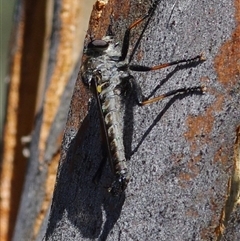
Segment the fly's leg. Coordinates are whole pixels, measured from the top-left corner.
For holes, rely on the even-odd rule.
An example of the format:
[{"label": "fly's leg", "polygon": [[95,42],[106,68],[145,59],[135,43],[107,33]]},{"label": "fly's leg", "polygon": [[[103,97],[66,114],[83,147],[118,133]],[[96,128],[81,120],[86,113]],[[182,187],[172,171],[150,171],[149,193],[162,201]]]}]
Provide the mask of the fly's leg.
[{"label": "fly's leg", "polygon": [[151,15],[149,13],[147,14],[130,25],[125,32],[122,46],[121,55],[119,59],[119,61],[124,61],[127,55],[129,47],[130,33],[131,29],[132,29],[142,22],[143,21]]},{"label": "fly's leg", "polygon": [[151,99],[143,100],[138,100],[138,104],[142,106],[144,105],[153,103],[161,100],[167,97],[172,96],[178,94],[184,94],[196,92],[203,94],[206,90],[206,87],[204,86],[197,86],[195,87],[185,88],[181,88],[176,90],[170,91],[166,93]]},{"label": "fly's leg", "polygon": [[[159,0],[155,0],[152,4],[152,5],[149,10],[148,13],[141,18],[134,22],[129,26],[125,32],[122,46],[121,55],[119,59],[119,61],[124,61],[127,55],[127,54],[129,47],[130,34],[131,30],[132,29],[134,28],[147,18],[150,19],[154,12],[157,7],[158,3],[160,2]],[[138,45],[137,43],[136,45]],[[135,52],[134,50],[133,52]],[[140,42],[140,39],[139,40]]]},{"label": "fly's leg", "polygon": [[147,72],[149,71],[162,69],[167,67],[177,65],[182,63],[189,64],[190,64],[194,62],[202,62],[206,60],[203,54],[201,54],[193,58],[189,59],[184,59],[171,62],[158,65],[150,67],[146,66],[138,65],[129,65],[129,69],[133,71],[143,72]]},{"label": "fly's leg", "polygon": [[[153,103],[163,99],[166,97],[172,96],[178,94],[182,94],[186,93],[195,92],[203,93],[207,90],[205,86],[199,86],[188,88],[182,88],[175,90],[169,92],[151,99],[146,99],[142,93],[141,86],[140,88],[139,84],[132,78],[129,80],[133,89],[135,90],[136,96],[137,101],[140,106]],[[196,62],[201,62],[205,61],[205,58],[203,54],[202,54],[190,59],[184,59],[167,63],[166,63],[151,67],[138,65],[129,65],[129,69],[133,71],[143,72],[147,72],[149,71],[162,69],[170,66],[177,65],[181,63],[190,64]]]},{"label": "fly's leg", "polygon": [[170,91],[166,93],[156,97],[155,98],[147,99],[145,97],[142,93],[142,90],[140,86],[135,80],[136,79],[131,78],[130,80],[132,88],[135,90],[136,99],[138,104],[139,105],[141,106],[154,103],[155,102],[159,101],[167,97],[176,95],[177,94],[184,94],[196,92],[203,94],[206,90],[206,87],[204,86],[199,86],[187,88],[182,88]]}]

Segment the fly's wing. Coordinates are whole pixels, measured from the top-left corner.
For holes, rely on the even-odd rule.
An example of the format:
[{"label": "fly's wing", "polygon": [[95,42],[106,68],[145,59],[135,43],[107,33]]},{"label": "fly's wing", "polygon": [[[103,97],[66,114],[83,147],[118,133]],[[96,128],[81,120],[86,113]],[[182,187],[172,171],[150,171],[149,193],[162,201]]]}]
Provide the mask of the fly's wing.
[{"label": "fly's wing", "polygon": [[[104,153],[103,158],[107,158],[106,157],[107,154],[108,158],[111,168],[111,169],[113,173],[114,169],[112,161],[110,146],[107,129],[106,126],[104,116],[102,109],[102,107],[98,91],[97,90],[97,78],[101,78],[101,76],[95,76],[92,81],[92,86],[93,92],[95,96],[97,101],[97,105],[99,113],[101,129],[102,133],[103,147],[105,149],[103,153]],[[102,161],[105,162],[105,160]]]}]

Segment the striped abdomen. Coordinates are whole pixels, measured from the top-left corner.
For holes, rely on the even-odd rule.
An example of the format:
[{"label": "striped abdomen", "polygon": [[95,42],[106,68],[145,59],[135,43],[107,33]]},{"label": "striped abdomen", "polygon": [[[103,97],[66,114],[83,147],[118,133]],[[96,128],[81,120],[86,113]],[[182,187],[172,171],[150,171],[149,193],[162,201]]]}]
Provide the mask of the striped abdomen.
[{"label": "striped abdomen", "polygon": [[124,146],[123,141],[123,122],[121,96],[121,91],[117,87],[112,84],[108,84],[108,86],[103,87],[100,94],[100,99],[102,104],[102,108],[107,134],[109,149],[110,160],[109,160],[116,178],[109,190],[113,195],[117,195],[121,193],[126,187],[129,181],[130,177],[127,167],[126,162]]}]

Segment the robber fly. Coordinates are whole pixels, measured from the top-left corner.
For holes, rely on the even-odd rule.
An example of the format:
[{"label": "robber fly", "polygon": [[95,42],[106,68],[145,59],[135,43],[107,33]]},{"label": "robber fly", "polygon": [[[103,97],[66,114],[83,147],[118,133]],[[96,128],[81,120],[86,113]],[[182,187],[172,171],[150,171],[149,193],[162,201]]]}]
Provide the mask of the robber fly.
[{"label": "robber fly", "polygon": [[83,81],[86,86],[90,87],[96,99],[101,119],[101,125],[103,129],[105,137],[108,155],[108,159],[115,178],[111,186],[107,189],[112,195],[116,196],[120,194],[125,190],[130,179],[130,175],[127,166],[123,141],[122,125],[123,121],[121,114],[122,108],[122,104],[126,83],[132,87],[136,94],[137,102],[140,106],[158,101],[166,97],[181,93],[196,91],[203,93],[204,92],[204,88],[200,86],[191,88],[184,88],[175,90],[151,99],[146,99],[143,95],[139,85],[129,71],[145,71],[158,70],[170,66],[177,65],[181,63],[190,63],[195,61],[199,62],[204,61],[204,57],[199,55],[191,59],[185,59],[150,67],[138,65],[131,65],[128,56],[130,33],[130,31],[146,19],[150,17],[159,1],[155,1],[147,14],[133,23],[126,29],[122,45],[121,51],[119,51],[118,44],[115,43],[112,37],[108,36],[101,39],[91,40],[85,50],[85,59],[81,68],[81,76]]}]

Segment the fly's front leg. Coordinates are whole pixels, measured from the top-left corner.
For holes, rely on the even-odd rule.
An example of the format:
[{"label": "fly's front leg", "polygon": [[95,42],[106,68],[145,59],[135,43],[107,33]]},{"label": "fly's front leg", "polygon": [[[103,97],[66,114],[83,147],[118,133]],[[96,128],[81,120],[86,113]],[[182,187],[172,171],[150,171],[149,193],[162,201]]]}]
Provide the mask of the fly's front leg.
[{"label": "fly's front leg", "polygon": [[184,94],[197,92],[202,94],[206,91],[206,87],[204,86],[199,86],[187,88],[182,88],[170,91],[166,93],[161,95],[154,98],[148,99],[143,95],[142,90],[140,86],[136,81],[136,80],[132,78],[130,81],[133,89],[135,90],[136,99],[138,104],[139,105],[141,106],[154,103],[155,102],[159,101],[167,97],[172,96],[179,94]]},{"label": "fly's front leg", "polygon": [[119,59],[119,61],[124,61],[127,55],[129,47],[130,35],[130,31],[144,20],[149,17],[149,14],[146,14],[146,15],[136,21],[129,26],[125,32],[125,33],[122,46],[121,55]]},{"label": "fly's front leg", "polygon": [[149,10],[148,13],[141,18],[134,22],[129,26],[125,32],[122,46],[121,55],[119,59],[119,61],[124,61],[127,55],[129,47],[130,33],[133,28],[134,28],[146,19],[150,19],[154,12],[157,7],[158,3],[160,2],[159,0],[155,0],[152,4],[152,5]]}]

